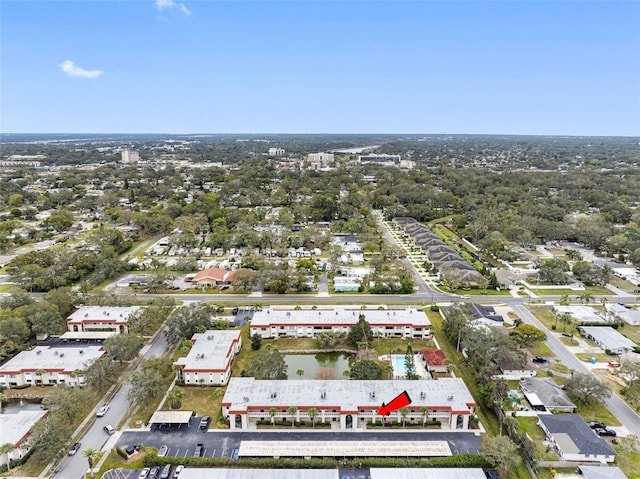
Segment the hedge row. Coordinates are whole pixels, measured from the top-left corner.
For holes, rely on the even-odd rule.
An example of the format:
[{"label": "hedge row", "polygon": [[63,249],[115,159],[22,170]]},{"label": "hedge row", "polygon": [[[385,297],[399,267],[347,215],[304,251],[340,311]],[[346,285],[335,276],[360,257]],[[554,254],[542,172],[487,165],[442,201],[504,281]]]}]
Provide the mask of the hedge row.
[{"label": "hedge row", "polygon": [[144,457],[144,466],[149,467],[168,464],[176,465],[181,464],[191,467],[232,467],[253,468],[286,469],[294,468],[321,469],[335,468],[340,466],[377,467],[408,467],[419,468],[441,467],[474,468],[487,468],[492,466],[485,457],[471,454],[463,454],[446,457],[437,457],[428,459],[420,458],[401,458],[397,457],[379,458],[355,458],[347,460],[341,460],[333,458],[323,458],[299,459],[283,458],[279,459],[269,458],[242,458],[235,460],[228,458],[215,458],[193,457],[180,458],[172,457],[158,457],[152,453]]}]

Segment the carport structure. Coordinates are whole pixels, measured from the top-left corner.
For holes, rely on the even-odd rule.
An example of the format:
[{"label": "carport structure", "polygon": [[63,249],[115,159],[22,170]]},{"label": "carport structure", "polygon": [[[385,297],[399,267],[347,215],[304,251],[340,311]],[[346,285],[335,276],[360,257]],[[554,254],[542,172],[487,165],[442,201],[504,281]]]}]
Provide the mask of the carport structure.
[{"label": "carport structure", "polygon": [[149,426],[157,425],[166,427],[170,427],[176,425],[179,427],[188,426],[190,420],[193,415],[193,411],[156,411],[152,416],[149,422]]},{"label": "carport structure", "polygon": [[436,457],[451,456],[452,452],[447,441],[242,441],[239,450],[239,457],[379,457]]}]

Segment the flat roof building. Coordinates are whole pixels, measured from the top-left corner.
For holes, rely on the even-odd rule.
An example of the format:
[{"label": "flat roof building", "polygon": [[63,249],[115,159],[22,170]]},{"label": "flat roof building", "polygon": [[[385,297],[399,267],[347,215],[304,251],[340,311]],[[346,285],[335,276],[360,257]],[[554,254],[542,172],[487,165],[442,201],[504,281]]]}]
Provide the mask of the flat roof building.
[{"label": "flat roof building", "polygon": [[302,310],[271,308],[255,312],[251,322],[251,334],[258,334],[263,338],[292,337],[314,337],[319,333],[328,331],[341,332],[348,332],[350,328],[358,322],[360,316],[363,315],[375,334],[379,334],[383,337],[425,338],[430,336],[430,322],[426,315],[423,311],[411,307],[397,310],[360,309]]},{"label": "flat roof building", "polygon": [[141,308],[137,306],[127,307],[97,306],[83,306],[66,318],[68,331],[61,338],[73,340],[78,339],[105,339],[116,334],[128,333],[128,321],[131,316]]},{"label": "flat roof building", "polygon": [[232,361],[241,348],[242,342],[240,330],[209,330],[199,334],[194,334],[191,339],[192,347],[186,357],[179,358],[174,364],[178,367],[177,380],[186,384],[219,385],[226,384],[230,376]]},{"label": "flat roof building", "polygon": [[[408,423],[419,424],[427,420],[436,420],[441,422],[443,429],[469,429],[469,419],[473,413],[476,405],[463,380],[458,378],[444,378],[428,381],[396,380],[392,381],[340,380],[263,380],[233,377],[229,382],[222,404],[223,415],[228,418],[232,429],[253,429],[257,420],[273,421],[280,419],[292,419],[288,409],[292,406],[298,407],[294,419],[318,423],[337,422],[343,430],[365,430],[368,422],[384,419],[378,414],[379,406],[406,391],[412,401],[408,408],[410,413],[403,419],[399,411],[393,411],[386,421],[400,422],[404,420]],[[317,413],[315,419],[309,416],[309,409],[315,409]],[[273,407],[275,415],[269,414]]]},{"label": "flat roof building", "polygon": [[63,347],[38,346],[31,350],[23,351],[0,367],[0,386],[10,388],[27,384],[32,385],[47,385],[64,383],[72,386],[84,383],[84,376],[73,374],[77,371],[85,370],[87,366],[102,357],[105,353],[101,346]]}]

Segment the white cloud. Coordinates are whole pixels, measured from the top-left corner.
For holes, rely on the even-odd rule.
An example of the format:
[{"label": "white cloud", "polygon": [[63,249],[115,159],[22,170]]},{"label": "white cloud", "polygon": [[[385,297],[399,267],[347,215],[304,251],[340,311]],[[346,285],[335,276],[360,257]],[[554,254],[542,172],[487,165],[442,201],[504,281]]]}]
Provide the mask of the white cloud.
[{"label": "white cloud", "polygon": [[177,3],[172,0],[156,0],[155,3],[156,8],[161,11],[165,9],[172,9],[176,8],[182,12],[186,16],[191,16],[191,11],[182,3]]},{"label": "white cloud", "polygon": [[71,77],[92,78],[96,78],[102,75],[104,71],[98,70],[86,70],[78,66],[72,61],[67,60],[59,65],[60,69],[69,76]]}]

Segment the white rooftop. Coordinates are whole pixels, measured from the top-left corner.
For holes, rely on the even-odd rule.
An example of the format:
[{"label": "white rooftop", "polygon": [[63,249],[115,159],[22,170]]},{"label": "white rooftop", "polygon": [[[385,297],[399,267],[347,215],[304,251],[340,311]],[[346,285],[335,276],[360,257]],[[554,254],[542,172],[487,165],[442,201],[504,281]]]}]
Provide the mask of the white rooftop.
[{"label": "white rooftop", "polygon": [[600,343],[607,349],[614,350],[620,348],[624,348],[633,350],[636,345],[633,341],[627,338],[611,327],[590,327],[583,326],[580,329]]},{"label": "white rooftop", "polygon": [[413,457],[436,456],[443,457],[453,455],[447,441],[428,441],[423,441],[242,441],[239,450],[240,457],[368,457]]},{"label": "white rooftop", "polygon": [[101,346],[62,347],[38,346],[31,350],[21,352],[13,358],[0,367],[0,374],[13,373],[19,373],[25,371],[30,371],[34,372],[38,370],[65,372],[69,374],[78,369],[85,369],[85,363],[94,361],[100,358],[105,352]]},{"label": "white rooftop", "polygon": [[67,317],[67,321],[75,322],[79,322],[91,320],[108,321],[113,321],[126,322],[129,316],[141,308],[137,306],[127,307],[97,306],[83,306],[71,315]]},{"label": "white rooftop", "polygon": [[431,323],[423,311],[413,308],[398,310],[349,310],[336,308],[332,310],[282,310],[271,307],[271,308],[255,312],[251,322],[251,327],[266,327],[270,325],[321,325],[350,326],[358,322],[359,316],[363,314],[366,320],[371,326],[386,325],[400,326],[409,325],[420,327],[427,327]]},{"label": "white rooftop", "polygon": [[195,468],[187,467],[180,473],[180,479],[302,479],[339,479],[339,473],[337,469],[239,469]]},{"label": "white rooftop", "polygon": [[0,414],[0,444],[10,443],[16,446],[30,430],[33,426],[47,411],[45,410],[22,410],[14,413],[6,413]]},{"label": "white rooftop", "polygon": [[175,363],[183,366],[184,370],[192,371],[199,370],[226,370],[230,363],[232,356],[231,352],[234,340],[239,341],[241,337],[241,330],[209,330],[199,334],[195,334],[191,337],[194,342],[190,351],[186,357],[179,358]]},{"label": "white rooftop", "polygon": [[482,469],[478,468],[405,468],[401,469],[391,468],[372,468],[370,471],[370,479],[444,479],[487,479]]},{"label": "white rooftop", "polygon": [[574,316],[581,321],[586,322],[601,322],[606,321],[606,315],[601,311],[599,311],[589,306],[581,306],[577,305],[573,306],[569,305],[565,306],[563,305],[559,305],[554,308],[560,313],[568,313]]},{"label": "white rooftop", "polygon": [[237,412],[245,411],[249,408],[268,408],[278,406],[288,406],[327,408],[340,408],[347,411],[356,411],[358,407],[377,410],[383,402],[387,403],[404,391],[408,393],[412,401],[410,409],[425,407],[440,407],[459,412],[469,412],[469,405],[475,406],[475,401],[469,392],[463,380],[458,378],[442,378],[430,381],[395,380],[393,381],[375,380],[258,380],[254,378],[231,377],[222,404],[230,407],[230,411]]}]

